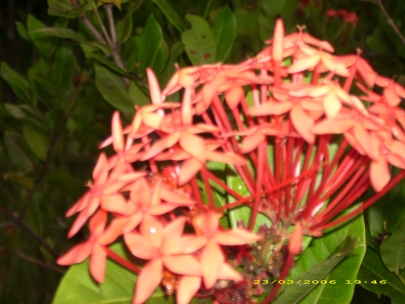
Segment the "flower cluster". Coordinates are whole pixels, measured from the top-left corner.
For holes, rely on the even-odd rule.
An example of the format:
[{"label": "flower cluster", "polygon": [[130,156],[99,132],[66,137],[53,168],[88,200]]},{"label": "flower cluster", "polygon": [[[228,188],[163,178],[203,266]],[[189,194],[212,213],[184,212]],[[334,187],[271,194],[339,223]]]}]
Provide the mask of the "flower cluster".
[{"label": "flower cluster", "polygon": [[[90,255],[90,272],[96,281],[103,282],[106,258],[109,254],[108,246],[122,236],[127,247],[134,256],[145,261],[140,270],[133,303],[145,302],[159,284],[163,284],[168,294],[176,293],[178,303],[187,303],[195,296],[213,296],[220,302],[242,303],[252,295],[252,278],[261,276],[266,271],[276,277],[285,278],[296,254],[300,253],[303,234],[319,236],[322,231],[358,214],[405,176],[404,171],[391,178],[389,165],[405,169],[405,113],[399,106],[401,98],[405,98],[405,89],[390,79],[378,75],[360,55],[336,56],[330,44],[301,31],[285,37],[282,21],[278,19],[273,38],[260,54],[237,65],[218,64],[179,68],[162,91],[152,70],[147,70],[152,104],[138,109],[130,125],[123,127],[118,111],[112,117],[112,135],[101,144],[101,149],[112,144],[115,154],[109,157],[101,153],[93,172],[93,180],[87,193],[67,212],[66,216],[78,215],[68,234],[72,238],[89,219],[90,237],[86,242],[76,246],[58,260],[61,265],[80,263]],[[248,227],[241,224],[231,230],[219,225],[221,215],[241,205],[249,206],[252,211]],[[371,186],[377,193],[360,207],[343,217],[338,216]],[[224,174],[239,176],[246,186],[249,195],[243,196],[228,184]],[[254,233],[258,212],[268,217],[273,227],[260,227],[258,234]],[[218,186],[223,190],[222,197],[233,199],[221,206],[216,199]],[[284,255],[286,259],[269,258],[267,252],[272,247]],[[226,170],[211,170],[209,164],[226,164]],[[182,96],[180,102],[165,101],[172,96]],[[276,260],[282,264],[275,272]],[[253,295],[266,291],[255,289]],[[287,233],[289,227],[294,227],[292,234]],[[266,301],[274,296],[275,288]],[[245,270],[237,272],[236,265]]]}]

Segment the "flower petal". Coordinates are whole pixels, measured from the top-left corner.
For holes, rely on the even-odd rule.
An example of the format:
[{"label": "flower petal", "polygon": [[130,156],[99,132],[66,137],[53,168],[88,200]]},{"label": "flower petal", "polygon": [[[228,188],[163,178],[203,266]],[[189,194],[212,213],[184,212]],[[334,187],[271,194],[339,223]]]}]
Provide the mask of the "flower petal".
[{"label": "flower petal", "polygon": [[167,256],[163,257],[163,262],[166,268],[167,268],[171,271],[178,274],[188,275],[192,275],[197,276],[202,275],[201,265],[200,264],[196,258],[190,255],[180,255],[176,256]]},{"label": "flower petal", "polygon": [[205,156],[205,152],[204,139],[199,136],[190,134],[191,133],[186,132],[182,132],[181,134],[180,143],[181,147],[189,154],[195,158],[201,163],[204,164],[206,159]]},{"label": "flower petal", "polygon": [[127,214],[127,203],[123,195],[119,194],[114,194],[110,195],[104,195],[100,197],[101,204],[100,204],[102,208],[106,211],[111,212],[115,212],[121,214]]},{"label": "flower petal", "polygon": [[66,253],[60,257],[57,261],[57,264],[62,265],[64,266],[83,262],[86,258],[90,255],[92,247],[90,243],[89,242],[85,242],[75,246]]},{"label": "flower petal", "polygon": [[181,186],[185,184],[197,174],[202,167],[203,165],[198,160],[194,159],[188,159],[190,160],[185,161],[181,167],[180,169],[179,180],[179,186]]},{"label": "flower petal", "polygon": [[114,149],[116,152],[120,152],[124,150],[124,139],[121,121],[120,118],[120,113],[117,111],[115,111],[112,118],[112,131],[113,145]]},{"label": "flower petal", "polygon": [[300,106],[296,105],[292,108],[292,109],[290,113],[291,119],[293,124],[297,131],[307,142],[312,144],[315,140],[315,136],[311,131],[314,125],[314,121],[313,120]]},{"label": "flower petal", "polygon": [[261,240],[263,238],[260,236],[245,230],[239,229],[234,229],[224,232],[217,232],[213,238],[212,240],[222,245],[242,245],[247,244]]},{"label": "flower petal", "polygon": [[124,234],[124,240],[130,251],[133,255],[139,258],[147,260],[153,259],[155,256],[155,249],[150,243],[150,242],[136,232],[129,232],[131,233]]},{"label": "flower petal", "polygon": [[143,221],[140,226],[140,232],[143,237],[150,242],[152,246],[156,248],[160,248],[162,246],[163,236],[163,226],[161,222],[156,218],[152,216],[146,214]]},{"label": "flower petal", "polygon": [[201,285],[201,277],[197,276],[185,276],[180,279],[176,294],[177,304],[186,304],[190,303],[193,297],[197,292],[199,289]]},{"label": "flower petal", "polygon": [[104,281],[105,275],[105,270],[107,254],[104,249],[100,245],[96,244],[93,247],[92,253],[90,257],[90,262],[89,266],[90,272],[92,276],[98,283],[102,283]]},{"label": "flower petal", "polygon": [[389,182],[391,178],[391,177],[388,164],[385,158],[381,157],[379,161],[375,161],[371,162],[370,169],[370,181],[375,191],[378,192],[382,190]]},{"label": "flower petal", "polygon": [[224,257],[222,252],[218,245],[214,241],[209,241],[203,250],[201,256],[201,263],[204,283],[206,288],[208,289],[212,288],[215,284],[217,280],[219,272],[224,261]]},{"label": "flower petal", "polygon": [[161,259],[157,259],[149,262],[144,266],[141,272],[138,277],[136,285],[135,296],[132,304],[140,304],[145,302],[150,296],[160,283],[162,279],[163,268],[163,264]]}]

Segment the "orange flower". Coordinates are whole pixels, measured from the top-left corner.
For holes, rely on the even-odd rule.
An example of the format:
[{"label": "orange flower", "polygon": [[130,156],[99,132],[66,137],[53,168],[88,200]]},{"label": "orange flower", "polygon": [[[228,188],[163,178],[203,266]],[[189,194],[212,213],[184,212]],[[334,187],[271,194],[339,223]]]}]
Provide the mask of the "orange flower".
[{"label": "orange flower", "polygon": [[90,261],[89,268],[91,274],[96,281],[100,283],[104,281],[106,259],[107,255],[103,247],[108,244],[112,243],[113,239],[104,236],[104,230],[107,219],[107,212],[103,210],[99,210],[91,219],[89,223],[90,235],[88,241],[77,245],[70,250],[58,259],[57,262],[60,265],[69,265],[83,262],[90,255]]},{"label": "orange flower", "polygon": [[135,304],[145,302],[162,280],[164,267],[174,273],[192,276],[197,276],[201,275],[201,267],[197,259],[189,254],[201,248],[206,243],[203,238],[182,236],[184,226],[186,218],[180,217],[165,226],[158,220],[151,216],[147,215],[140,226],[140,234],[136,232],[131,232],[124,235],[124,240],[132,254],[140,259],[150,260],[143,268],[137,280],[135,295],[133,302]]}]

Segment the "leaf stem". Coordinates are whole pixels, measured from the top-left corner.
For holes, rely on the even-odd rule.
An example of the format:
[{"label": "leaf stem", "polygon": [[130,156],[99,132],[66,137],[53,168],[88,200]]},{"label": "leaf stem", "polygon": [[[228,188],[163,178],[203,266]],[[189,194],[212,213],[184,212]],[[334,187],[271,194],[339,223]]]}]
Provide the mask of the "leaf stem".
[{"label": "leaf stem", "polygon": [[395,24],[393,20],[389,15],[385,9],[381,1],[382,0],[375,0],[375,2],[380,9],[383,13],[387,20],[387,22],[392,28],[396,34],[405,46],[405,38],[402,34],[398,28]]},{"label": "leaf stem", "polygon": [[405,277],[404,279],[400,273],[399,274],[399,270],[398,268],[395,272],[395,274],[399,279],[404,286],[405,286]]}]

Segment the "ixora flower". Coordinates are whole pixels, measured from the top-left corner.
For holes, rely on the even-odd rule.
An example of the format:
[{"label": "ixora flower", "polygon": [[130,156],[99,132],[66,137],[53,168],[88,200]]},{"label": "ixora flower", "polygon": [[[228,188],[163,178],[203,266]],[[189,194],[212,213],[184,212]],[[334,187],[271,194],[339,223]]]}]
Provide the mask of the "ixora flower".
[{"label": "ixora flower", "polygon": [[[133,303],[144,303],[161,284],[169,295],[175,292],[178,303],[188,303],[194,296],[208,298],[217,303],[228,303],[234,299],[250,301],[253,296],[268,292],[263,303],[268,303],[276,296],[280,285],[270,291],[252,286],[252,281],[266,278],[285,279],[301,247],[303,235],[321,236],[324,230],[348,220],[368,207],[405,177],[405,113],[400,107],[401,99],[405,97],[405,89],[390,79],[378,75],[360,54],[337,56],[328,42],[319,40],[301,31],[285,36],[283,24],[279,19],[276,24],[274,38],[268,41],[265,49],[256,56],[236,65],[215,64],[181,68],[177,66],[177,71],[162,91],[152,70],[147,70],[152,104],[139,108],[130,125],[123,126],[118,111],[112,117],[112,134],[99,147],[113,146],[114,155],[101,154],[93,172],[93,182],[88,184],[90,190],[66,213],[67,217],[79,213],[68,234],[73,237],[89,218],[90,239],[76,246],[58,260],[61,265],[79,263],[90,256],[90,272],[97,282],[103,282],[105,259],[110,257],[138,274]],[[137,258],[137,263],[117,258],[107,246],[115,241],[123,241],[131,254]],[[343,212],[371,187],[375,193],[360,206],[343,216]],[[250,207],[250,217],[235,218],[241,212],[232,212],[241,206]],[[256,220],[259,212],[272,224],[257,227]],[[181,102],[166,102],[167,97],[177,92],[182,92]],[[243,194],[234,186],[232,180],[239,180],[246,188]],[[399,168],[393,177],[391,166]]]}]

